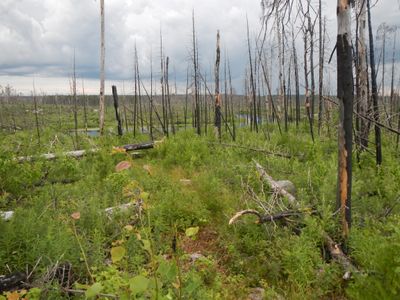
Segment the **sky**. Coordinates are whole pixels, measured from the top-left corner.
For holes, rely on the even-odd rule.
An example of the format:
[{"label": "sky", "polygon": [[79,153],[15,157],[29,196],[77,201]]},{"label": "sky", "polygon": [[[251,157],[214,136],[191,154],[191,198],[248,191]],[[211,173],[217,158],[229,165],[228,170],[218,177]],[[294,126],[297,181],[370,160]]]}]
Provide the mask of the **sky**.
[{"label": "sky", "polygon": [[[220,29],[222,60],[228,54],[235,89],[241,93],[243,89],[244,73],[248,60],[246,34],[246,16],[248,17],[251,35],[253,39],[260,29],[262,12],[259,0],[105,0],[106,44],[106,93],[111,94],[111,84],[116,84],[127,93],[131,93],[133,89],[134,48],[136,43],[141,74],[145,81],[149,75],[152,56],[154,77],[160,77],[160,29],[163,36],[164,54],[170,57],[170,81],[177,80],[178,92],[184,92],[187,68],[190,60],[192,27],[192,12],[194,11],[199,50],[199,57],[202,70],[212,77],[215,53],[216,31]],[[99,55],[100,31],[99,0],[0,0],[0,86],[11,85],[19,92],[30,95],[34,83],[36,92],[66,94],[70,92],[70,80],[73,68],[73,58],[75,52],[79,91],[82,92],[82,80],[87,94],[97,94],[99,90]],[[389,25],[400,25],[400,5],[398,0],[380,0],[373,9],[373,21],[375,27],[384,21]],[[324,0],[323,5],[323,13],[327,18],[327,25],[330,42],[326,52],[331,52],[336,33],[336,0]],[[302,46],[300,39],[297,43],[300,53]],[[334,77],[334,73],[327,75]]]}]

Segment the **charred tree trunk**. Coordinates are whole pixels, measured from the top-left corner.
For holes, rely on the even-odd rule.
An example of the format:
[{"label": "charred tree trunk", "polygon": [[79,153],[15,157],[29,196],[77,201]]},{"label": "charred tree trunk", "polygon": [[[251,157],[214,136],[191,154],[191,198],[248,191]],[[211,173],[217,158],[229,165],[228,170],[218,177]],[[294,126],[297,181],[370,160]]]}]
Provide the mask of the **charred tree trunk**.
[{"label": "charred tree trunk", "polygon": [[341,212],[342,234],[344,238],[348,237],[351,224],[351,201],[352,179],[352,142],[353,94],[353,79],[352,66],[353,62],[352,58],[351,39],[351,8],[350,0],[338,0],[337,5],[337,19],[338,23],[337,46],[337,96],[339,100],[339,116],[338,139],[338,174],[337,205]]},{"label": "charred tree trunk", "polygon": [[112,88],[112,92],[113,96],[115,113],[117,122],[118,135],[121,136],[123,135],[122,127],[122,123],[120,117],[119,111],[119,107],[118,98],[117,89],[115,85],[113,85]]},{"label": "charred tree trunk", "polygon": [[217,34],[216,51],[216,58],[214,74],[215,78],[215,124],[214,122],[215,130],[215,134],[217,139],[221,140],[221,98],[219,85],[220,59],[220,35],[218,30]]}]

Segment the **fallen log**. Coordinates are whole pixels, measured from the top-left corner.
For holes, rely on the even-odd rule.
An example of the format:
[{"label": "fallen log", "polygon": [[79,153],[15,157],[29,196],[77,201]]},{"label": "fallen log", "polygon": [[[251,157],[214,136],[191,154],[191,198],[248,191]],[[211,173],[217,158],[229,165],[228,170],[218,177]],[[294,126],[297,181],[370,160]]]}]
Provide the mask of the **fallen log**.
[{"label": "fallen log", "polygon": [[[113,207],[109,207],[105,209],[104,210],[104,211],[108,217],[110,217],[117,212],[125,212],[132,208],[134,208],[138,210],[140,210],[142,206],[142,201],[139,201],[135,202],[131,202],[123,204]],[[0,211],[0,219],[2,219],[5,221],[9,221],[14,216],[15,212],[13,211],[8,211],[4,212]]]},{"label": "fallen log", "polygon": [[292,194],[287,191],[272,178],[259,163],[254,160],[253,160],[256,165],[257,170],[260,176],[260,178],[268,182],[273,191],[279,195],[280,195],[287,198],[291,205],[299,206],[296,199]]},{"label": "fallen log", "polygon": [[[39,159],[50,160],[54,160],[58,158],[63,157],[80,158],[90,153],[97,153],[100,149],[90,149],[88,150],[80,150],[64,152],[60,154],[50,153],[44,154],[37,156],[25,156],[17,157],[16,160],[20,163],[25,162],[29,162],[34,161]],[[162,142],[163,141],[150,141],[152,142],[147,142],[135,144],[130,144],[121,146],[116,148],[127,152],[131,152],[137,150],[144,150],[154,148],[154,146]],[[140,155],[140,152],[134,152],[133,155]]]}]

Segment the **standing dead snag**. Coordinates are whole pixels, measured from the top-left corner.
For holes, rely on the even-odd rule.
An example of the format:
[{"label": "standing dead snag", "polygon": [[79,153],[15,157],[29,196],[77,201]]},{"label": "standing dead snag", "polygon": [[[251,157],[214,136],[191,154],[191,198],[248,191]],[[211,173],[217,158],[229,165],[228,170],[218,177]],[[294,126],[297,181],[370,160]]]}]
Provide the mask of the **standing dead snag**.
[{"label": "standing dead snag", "polygon": [[216,57],[215,70],[215,134],[218,139],[221,140],[221,98],[219,86],[219,78],[220,56],[220,38],[219,29],[217,32]]},{"label": "standing dead snag", "polygon": [[114,103],[115,113],[116,114],[116,118],[118,125],[118,135],[121,136],[123,135],[121,117],[120,119],[119,106],[118,96],[117,89],[117,88],[114,84],[112,87],[112,91]]},{"label": "standing dead snag", "polygon": [[337,46],[337,95],[340,104],[339,111],[338,144],[338,176],[337,199],[337,204],[341,211],[342,231],[342,235],[346,238],[349,233],[349,229],[351,225],[351,199],[352,177],[352,128],[353,106],[353,84],[352,61],[351,34],[351,13],[350,0],[338,0],[337,5],[337,19],[338,23]]},{"label": "standing dead snag", "polygon": [[369,35],[369,46],[371,74],[371,89],[373,105],[373,109],[375,136],[376,158],[376,164],[381,166],[382,160],[381,135],[381,129],[379,125],[378,127],[379,119],[378,94],[377,82],[376,75],[375,60],[374,45],[372,29],[371,12],[370,0],[367,0],[368,21]]},{"label": "standing dead snag", "polygon": [[100,0],[101,25],[101,42],[100,53],[101,51],[100,60],[100,87],[99,108],[99,122],[100,134],[102,135],[104,131],[104,122],[105,98],[104,94],[105,86],[104,88],[105,82],[104,84],[105,78],[104,66],[105,64],[105,39],[104,34],[105,30],[104,19],[104,0]]}]

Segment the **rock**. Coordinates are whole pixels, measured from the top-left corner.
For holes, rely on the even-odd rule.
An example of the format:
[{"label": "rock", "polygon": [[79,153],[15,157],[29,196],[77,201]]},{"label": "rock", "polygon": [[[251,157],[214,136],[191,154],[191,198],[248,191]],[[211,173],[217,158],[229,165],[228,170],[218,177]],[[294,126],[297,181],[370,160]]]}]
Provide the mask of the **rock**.
[{"label": "rock", "polygon": [[265,295],[265,290],[263,288],[259,288],[259,287],[257,288],[252,288],[250,291],[250,293],[247,299],[250,300],[263,300]]},{"label": "rock", "polygon": [[13,216],[14,215],[14,211],[10,211],[2,212],[0,210],[0,218],[6,221],[9,221]]},{"label": "rock", "polygon": [[282,180],[280,181],[276,181],[279,187],[285,190],[294,196],[296,196],[296,188],[292,182],[288,180]]},{"label": "rock", "polygon": [[204,257],[202,254],[197,252],[198,253],[194,253],[190,254],[190,258],[192,262],[194,262],[199,259]]}]

